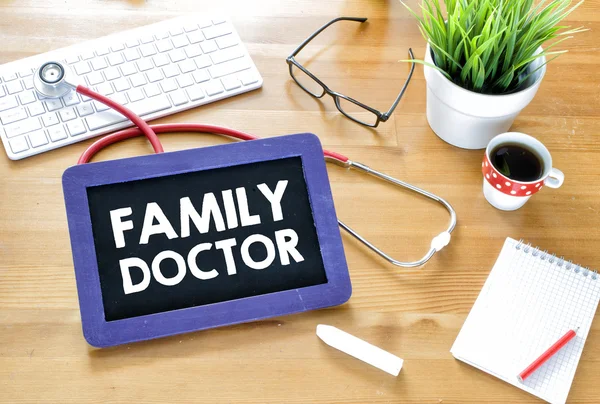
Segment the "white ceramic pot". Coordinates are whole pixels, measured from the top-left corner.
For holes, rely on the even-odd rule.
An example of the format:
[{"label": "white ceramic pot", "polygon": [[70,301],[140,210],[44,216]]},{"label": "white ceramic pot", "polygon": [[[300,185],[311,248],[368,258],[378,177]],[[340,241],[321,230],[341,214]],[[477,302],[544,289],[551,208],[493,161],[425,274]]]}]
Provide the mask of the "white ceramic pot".
[{"label": "white ceramic pot", "polygon": [[[424,72],[427,83],[427,117],[430,127],[441,139],[455,146],[467,149],[484,149],[492,138],[497,135],[508,131],[513,122],[522,109],[526,107],[536,94],[546,70],[545,66],[529,77],[523,90],[513,93],[502,95],[491,95],[476,93],[465,89],[448,80],[443,74],[428,66],[424,66]],[[545,57],[540,57],[532,62],[529,69],[535,70],[546,61]],[[426,62],[433,64],[430,46],[427,45],[425,58]],[[541,46],[536,53],[543,51]]]}]

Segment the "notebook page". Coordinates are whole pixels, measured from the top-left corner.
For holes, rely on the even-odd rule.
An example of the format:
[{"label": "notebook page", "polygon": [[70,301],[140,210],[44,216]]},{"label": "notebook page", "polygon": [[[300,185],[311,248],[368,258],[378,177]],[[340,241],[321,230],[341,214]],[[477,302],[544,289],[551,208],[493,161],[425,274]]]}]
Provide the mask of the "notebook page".
[{"label": "notebook page", "polygon": [[[567,397],[600,297],[600,277],[578,266],[565,264],[556,259],[550,264],[550,257],[535,249],[516,249],[518,241],[508,238],[494,266],[451,350],[454,356],[502,379],[551,403],[564,403]],[[569,330],[578,328],[577,336],[526,380],[522,383],[518,381],[517,375]]]}]

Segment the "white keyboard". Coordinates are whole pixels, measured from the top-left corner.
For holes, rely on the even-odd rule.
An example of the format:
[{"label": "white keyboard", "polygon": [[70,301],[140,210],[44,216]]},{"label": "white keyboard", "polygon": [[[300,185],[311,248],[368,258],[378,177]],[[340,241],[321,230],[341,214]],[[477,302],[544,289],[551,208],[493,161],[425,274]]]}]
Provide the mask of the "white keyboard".
[{"label": "white keyboard", "polygon": [[125,105],[147,121],[259,88],[264,82],[229,19],[186,16],[138,28],[9,63],[0,66],[0,135],[9,159],[17,160],[123,128],[132,125],[125,118],[102,104],[73,92],[56,99],[45,99],[33,90],[32,77],[36,69],[45,62],[55,60],[63,62],[75,75],[72,80],[85,85]]}]

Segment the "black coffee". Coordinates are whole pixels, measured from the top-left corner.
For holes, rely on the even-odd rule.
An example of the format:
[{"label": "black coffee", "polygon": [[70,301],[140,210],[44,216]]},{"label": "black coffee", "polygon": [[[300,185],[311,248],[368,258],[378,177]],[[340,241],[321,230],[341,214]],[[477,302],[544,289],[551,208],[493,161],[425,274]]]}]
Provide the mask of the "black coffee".
[{"label": "black coffee", "polygon": [[493,149],[490,155],[493,166],[502,174],[509,178],[517,181],[528,182],[540,179],[543,173],[543,165],[542,160],[537,154],[521,145],[509,144],[503,144]]}]

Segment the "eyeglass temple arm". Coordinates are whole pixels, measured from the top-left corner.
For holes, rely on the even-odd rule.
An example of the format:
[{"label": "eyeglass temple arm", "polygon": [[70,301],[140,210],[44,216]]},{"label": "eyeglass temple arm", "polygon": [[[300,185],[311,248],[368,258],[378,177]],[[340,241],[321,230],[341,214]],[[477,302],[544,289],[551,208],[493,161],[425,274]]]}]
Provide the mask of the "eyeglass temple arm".
[{"label": "eyeglass temple arm", "polygon": [[436,195],[417,187],[387,175],[358,162],[348,160],[344,162],[329,157],[325,159],[347,168],[354,168],[393,184],[410,190],[433,200],[442,205],[447,210],[450,215],[450,220],[447,229],[432,239],[430,247],[427,253],[420,259],[416,261],[400,261],[395,259],[384,252],[359,234],[340,220],[338,220],[339,225],[350,234],[384,259],[396,266],[411,268],[420,266],[424,264],[437,252],[450,243],[451,233],[455,228],[457,220],[455,211],[447,201]]},{"label": "eyeglass temple arm", "polygon": [[[393,113],[399,102],[403,96],[412,77],[415,67],[415,63],[411,61],[411,68],[408,76],[401,91],[389,110],[384,115],[387,117]],[[408,52],[411,60],[414,60],[414,56],[413,52],[411,48],[409,48]]]},{"label": "eyeglass temple arm", "polygon": [[297,47],[292,53],[290,57],[296,56],[307,44],[328,27],[336,22],[341,21],[348,21],[363,22],[367,21],[367,18],[351,17],[340,17],[335,19],[334,19],[324,25],[312,34]]}]

